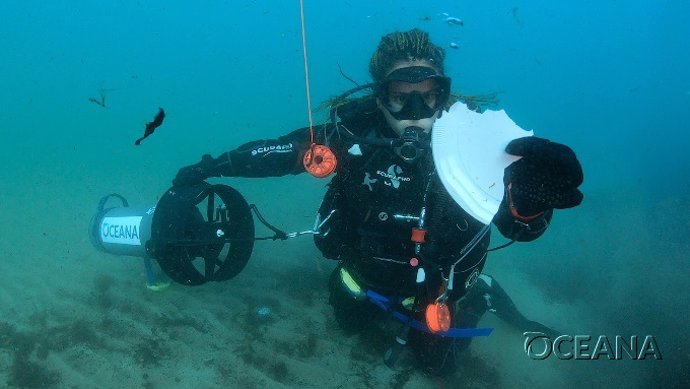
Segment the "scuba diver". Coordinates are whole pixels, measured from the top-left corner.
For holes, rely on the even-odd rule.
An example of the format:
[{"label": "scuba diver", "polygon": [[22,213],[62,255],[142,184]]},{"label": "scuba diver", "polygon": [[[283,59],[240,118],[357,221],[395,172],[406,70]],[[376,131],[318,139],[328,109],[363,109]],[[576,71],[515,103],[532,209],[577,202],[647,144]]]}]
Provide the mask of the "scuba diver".
[{"label": "scuba diver", "polygon": [[[431,42],[427,32],[415,29],[384,35],[370,61],[369,69],[373,82],[350,91],[331,102],[331,122],[311,128],[299,129],[278,138],[253,141],[215,157],[204,155],[198,163],[180,169],[173,181],[175,187],[195,185],[210,177],[272,177],[309,172],[323,176],[318,167],[335,169],[317,216],[318,233],[313,238],[324,257],[339,261],[329,281],[330,302],[339,325],[345,330],[361,330],[382,308],[403,322],[404,326],[394,345],[408,345],[425,372],[432,374],[447,374],[455,367],[457,342],[468,344],[473,332],[451,332],[459,325],[475,325],[477,321],[459,311],[484,313],[475,302],[486,303],[483,292],[473,300],[462,299],[478,285],[494,285],[480,275],[489,251],[490,226],[475,219],[452,199],[436,174],[430,146],[432,124],[459,98],[451,93],[451,80],[444,72],[445,50]],[[582,169],[574,153],[569,147],[538,137],[523,137],[508,143],[506,153],[522,157],[505,169],[503,199],[492,221],[502,235],[511,241],[528,242],[540,237],[549,225],[554,210],[578,206],[584,197],[577,188],[583,181]],[[327,145],[333,154],[319,154],[319,145]],[[386,363],[395,361],[395,347],[385,357]],[[523,330],[541,330],[540,326],[529,326]],[[530,325],[523,317],[519,325]],[[365,96],[353,97],[355,93],[363,92]]]}]

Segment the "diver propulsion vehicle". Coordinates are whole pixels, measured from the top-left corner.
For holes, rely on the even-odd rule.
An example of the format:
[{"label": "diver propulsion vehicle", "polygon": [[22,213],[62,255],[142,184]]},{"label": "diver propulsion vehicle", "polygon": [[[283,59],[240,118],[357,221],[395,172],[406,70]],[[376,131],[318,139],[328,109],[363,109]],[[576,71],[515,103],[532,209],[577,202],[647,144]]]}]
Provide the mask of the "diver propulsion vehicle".
[{"label": "diver propulsion vehicle", "polygon": [[[112,194],[105,196],[100,200],[97,212],[91,221],[89,231],[90,238],[94,246],[101,251],[117,255],[140,257],[145,259],[149,284],[152,283],[151,259],[155,259],[165,274],[177,283],[193,286],[212,281],[224,281],[233,278],[243,270],[251,255],[255,239],[255,230],[251,209],[241,194],[231,187],[224,185],[210,185],[204,181],[197,185],[186,187],[174,187],[167,190],[154,206],[131,206],[123,196]],[[119,200],[119,206],[107,206],[112,200]]]}]

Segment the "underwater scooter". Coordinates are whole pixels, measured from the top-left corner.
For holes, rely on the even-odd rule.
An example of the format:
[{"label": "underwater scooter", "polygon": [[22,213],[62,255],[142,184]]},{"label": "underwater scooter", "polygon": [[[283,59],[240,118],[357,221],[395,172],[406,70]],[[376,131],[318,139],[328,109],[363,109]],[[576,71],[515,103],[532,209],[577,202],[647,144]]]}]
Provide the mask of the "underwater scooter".
[{"label": "underwater scooter", "polygon": [[[255,237],[254,223],[250,207],[238,191],[226,185],[213,185],[203,182],[197,185],[185,187],[173,187],[167,190],[155,206],[130,206],[123,196],[116,194],[107,195],[100,200],[97,213],[91,220],[89,231],[91,241],[97,249],[111,254],[131,256],[144,258],[147,272],[147,280],[149,287],[155,283],[150,259],[155,259],[165,274],[178,283],[191,286],[203,284],[210,281],[224,281],[233,278],[243,270],[252,253]],[[105,207],[110,199],[118,199],[122,203],[118,206]]]}]

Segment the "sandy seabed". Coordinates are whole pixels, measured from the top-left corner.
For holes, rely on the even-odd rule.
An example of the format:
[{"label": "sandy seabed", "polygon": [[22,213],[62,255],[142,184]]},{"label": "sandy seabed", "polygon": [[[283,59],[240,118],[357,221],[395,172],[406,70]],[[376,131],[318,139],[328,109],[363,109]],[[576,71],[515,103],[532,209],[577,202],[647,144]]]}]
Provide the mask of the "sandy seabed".
[{"label": "sandy seabed", "polygon": [[[145,289],[142,260],[94,252],[85,257],[43,262],[41,277],[35,276],[35,261],[11,272],[25,276],[6,279],[0,288],[0,302],[3,314],[0,323],[0,386],[34,388],[259,388],[272,387],[427,388],[562,387],[575,366],[557,361],[531,361],[522,350],[522,337],[518,330],[507,327],[493,316],[487,315],[481,325],[497,327],[491,337],[476,339],[466,354],[466,360],[454,375],[443,378],[427,377],[414,367],[410,358],[402,358],[398,370],[392,370],[383,364],[382,353],[393,340],[398,324],[390,320],[371,333],[347,336],[339,330],[327,301],[326,282],[333,263],[320,258],[302,266],[266,266],[282,255],[292,255],[301,245],[308,252],[316,254],[308,241],[257,244],[253,259],[243,273],[230,281],[190,287],[174,284],[159,293]],[[271,309],[267,318],[257,314],[262,306]],[[539,292],[533,289],[528,299],[539,298]]]},{"label": "sandy seabed", "polygon": [[[100,253],[90,243],[85,229],[94,205],[74,206],[73,211],[50,214],[51,223],[43,222],[50,209],[60,209],[65,193],[43,193],[43,198],[52,199],[27,210],[25,221],[5,230],[0,247],[6,258],[0,265],[0,388],[295,388],[513,388],[582,387],[639,387],[630,371],[641,365],[633,361],[604,362],[564,361],[553,358],[541,362],[524,355],[522,330],[508,326],[489,313],[479,325],[496,328],[491,336],[474,340],[456,374],[442,378],[428,377],[415,367],[409,355],[402,357],[396,370],[388,369],[381,356],[394,339],[399,324],[390,318],[363,334],[346,335],[338,328],[327,300],[327,279],[335,263],[322,258],[308,236],[286,241],[256,243],[252,258],[242,273],[229,281],[190,287],[174,284],[159,293],[146,289],[142,259]],[[572,306],[550,299],[507,260],[515,251],[490,257],[485,271],[495,276],[527,317],[557,328],[597,329],[601,322],[584,307]],[[310,225],[313,221],[313,203],[318,204],[318,193],[301,208],[282,213],[270,208],[263,213],[279,226]],[[10,209],[20,210],[25,197],[4,197]],[[265,205],[267,199],[248,186],[242,191]],[[264,306],[271,312],[266,318],[257,313]],[[283,185],[282,195],[296,196]]]}]

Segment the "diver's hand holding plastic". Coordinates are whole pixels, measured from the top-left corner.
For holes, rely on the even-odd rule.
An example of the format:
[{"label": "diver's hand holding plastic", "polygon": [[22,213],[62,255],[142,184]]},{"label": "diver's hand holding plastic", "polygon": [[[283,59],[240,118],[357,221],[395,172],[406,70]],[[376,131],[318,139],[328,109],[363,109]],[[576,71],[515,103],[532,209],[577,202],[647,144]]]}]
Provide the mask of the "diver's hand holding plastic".
[{"label": "diver's hand holding plastic", "polygon": [[174,187],[187,186],[192,186],[198,184],[207,178],[219,175],[217,162],[210,154],[205,154],[199,163],[181,168],[172,182]]},{"label": "diver's hand holding plastic", "polygon": [[523,137],[510,142],[506,148],[507,153],[523,157],[507,167],[504,179],[508,196],[509,205],[514,216],[524,219],[529,219],[553,208],[562,209],[574,207],[580,204],[583,199],[583,193],[577,188],[583,183],[583,171],[574,151],[567,146],[537,137]]}]

